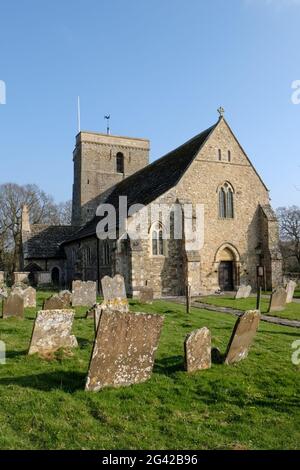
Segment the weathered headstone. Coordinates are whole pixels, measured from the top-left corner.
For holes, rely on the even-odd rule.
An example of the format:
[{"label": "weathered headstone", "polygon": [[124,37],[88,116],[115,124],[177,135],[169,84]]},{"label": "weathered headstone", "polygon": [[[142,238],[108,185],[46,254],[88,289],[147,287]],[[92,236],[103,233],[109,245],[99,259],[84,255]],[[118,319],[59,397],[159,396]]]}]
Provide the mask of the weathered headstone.
[{"label": "weathered headstone", "polygon": [[77,280],[72,282],[72,306],[76,307],[77,306],[89,306],[91,307],[96,304],[96,299],[97,291],[96,282],[90,281],[83,281]]},{"label": "weathered headstone", "polygon": [[145,304],[151,304],[153,301],[154,294],[153,289],[147,286],[143,286],[138,289],[138,297],[137,297],[139,302]]},{"label": "weathered headstone", "polygon": [[295,281],[291,280],[287,283],[286,291],[287,293],[286,303],[292,303],[293,301],[294,293],[297,286],[297,283]]},{"label": "weathered headstone", "polygon": [[164,318],[159,315],[152,315],[141,313],[126,313],[107,311],[102,311],[89,367],[88,375],[85,389],[88,391],[97,391],[105,387],[110,386],[114,387],[125,386],[146,381],[150,378],[153,368],[155,352],[156,352]]},{"label": "weathered headstone", "polygon": [[7,298],[8,296],[8,292],[7,288],[3,285],[4,286],[0,286],[0,298]]},{"label": "weathered headstone", "polygon": [[269,308],[269,312],[276,311],[280,311],[284,310],[287,298],[287,294],[286,290],[282,287],[278,287],[273,290],[270,301]]},{"label": "weathered headstone", "polygon": [[35,308],[36,306],[36,291],[33,287],[28,287],[24,289],[20,287],[15,287],[12,292],[12,293],[16,293],[23,297],[24,301],[24,308]]},{"label": "weathered headstone", "polygon": [[17,293],[11,293],[8,297],[3,299],[3,318],[15,317],[22,318],[24,317],[24,298],[20,295]]},{"label": "weathered headstone", "polygon": [[66,290],[62,291],[60,291],[58,295],[63,301],[66,306],[71,306],[72,302],[72,293],[70,291]]},{"label": "weathered headstone", "polygon": [[2,286],[5,282],[5,273],[4,271],[0,271],[0,286]]},{"label": "weathered headstone", "polygon": [[250,285],[241,285],[238,290],[235,296],[235,299],[239,299],[248,298],[250,295],[252,289]]},{"label": "weathered headstone", "polygon": [[205,327],[200,329],[196,330],[189,334],[187,336],[184,343],[185,359],[185,369],[189,372],[195,372],[195,371],[207,369],[211,367],[211,334],[209,330]]},{"label": "weathered headstone", "polygon": [[28,284],[29,282],[29,278],[30,272],[14,272],[14,283],[16,284],[21,283]]},{"label": "weathered headstone", "polygon": [[78,344],[75,336],[71,334],[74,316],[74,312],[71,310],[50,310],[46,311],[39,311],[36,318],[33,329],[28,355],[37,353],[41,355],[46,355],[52,353],[61,348],[70,348],[77,347]]},{"label": "weathered headstone", "polygon": [[56,294],[52,296],[44,301],[43,310],[64,310],[70,307],[70,304],[65,302],[64,299],[60,298],[58,294]]},{"label": "weathered headstone", "polygon": [[113,279],[108,276],[103,277],[101,281],[102,291],[104,299],[101,305],[103,310],[106,309],[118,311],[123,312],[129,312],[129,306],[128,301],[126,296],[126,292],[124,278],[120,275],[115,275]]},{"label": "weathered headstone", "polygon": [[229,342],[225,356],[225,363],[230,364],[238,362],[246,358],[248,354],[249,350],[257,331],[259,325],[260,317],[260,312],[257,310],[251,310],[246,312],[240,317],[238,319],[233,330],[231,338]]}]

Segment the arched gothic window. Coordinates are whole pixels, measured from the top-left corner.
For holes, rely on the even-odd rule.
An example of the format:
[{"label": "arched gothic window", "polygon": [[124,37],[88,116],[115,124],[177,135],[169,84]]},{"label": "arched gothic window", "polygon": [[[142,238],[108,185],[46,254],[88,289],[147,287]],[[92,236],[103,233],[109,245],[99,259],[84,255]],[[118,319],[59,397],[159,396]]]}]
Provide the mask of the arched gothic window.
[{"label": "arched gothic window", "polygon": [[118,152],[116,156],[116,171],[119,173],[124,173],[124,157],[123,153],[119,152]]},{"label": "arched gothic window", "polygon": [[153,225],[151,232],[151,252],[152,256],[165,256],[165,243],[163,233],[163,228],[161,224],[157,223]]},{"label": "arched gothic window", "polygon": [[219,199],[219,217],[222,218],[233,218],[234,216],[234,198],[233,196],[234,192],[232,187],[229,182],[225,182],[219,189],[218,195]]}]

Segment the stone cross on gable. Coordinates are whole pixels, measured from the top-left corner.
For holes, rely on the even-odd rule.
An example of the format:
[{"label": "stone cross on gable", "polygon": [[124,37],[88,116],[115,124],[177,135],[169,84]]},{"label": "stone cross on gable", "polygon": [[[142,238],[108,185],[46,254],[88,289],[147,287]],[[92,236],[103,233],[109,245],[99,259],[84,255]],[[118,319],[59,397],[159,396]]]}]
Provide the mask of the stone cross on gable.
[{"label": "stone cross on gable", "polygon": [[223,107],[222,106],[217,109],[219,110],[217,110],[220,116],[220,118],[224,116],[225,111]]}]

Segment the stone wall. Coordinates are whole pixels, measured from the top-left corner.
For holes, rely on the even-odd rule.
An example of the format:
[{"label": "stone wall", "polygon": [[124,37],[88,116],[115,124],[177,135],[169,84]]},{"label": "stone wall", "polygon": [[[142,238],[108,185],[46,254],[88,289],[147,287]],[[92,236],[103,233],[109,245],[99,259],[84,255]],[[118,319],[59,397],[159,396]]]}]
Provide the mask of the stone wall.
[{"label": "stone wall", "polygon": [[[149,149],[150,145],[149,140],[114,136],[94,133],[82,132],[77,135],[76,141],[76,145],[73,156],[74,165],[73,208],[72,225],[82,225],[93,217],[98,204],[99,195],[125,178],[146,166],[149,162]],[[116,167],[116,156],[119,151],[124,155],[124,173],[118,173]]]}]

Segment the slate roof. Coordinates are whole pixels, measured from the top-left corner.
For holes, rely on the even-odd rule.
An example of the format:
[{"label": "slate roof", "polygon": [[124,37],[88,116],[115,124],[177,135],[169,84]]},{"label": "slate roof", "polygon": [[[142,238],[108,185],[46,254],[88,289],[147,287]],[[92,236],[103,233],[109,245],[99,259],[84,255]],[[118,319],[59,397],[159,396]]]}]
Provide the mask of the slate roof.
[{"label": "slate roof", "polygon": [[22,235],[24,254],[25,259],[33,258],[37,259],[52,258],[60,258],[65,256],[61,247],[61,243],[78,231],[80,227],[68,226],[60,226],[37,224],[31,225],[31,232],[23,232]]},{"label": "slate roof", "polygon": [[[218,122],[212,126],[169,153],[140,170],[122,181],[109,191],[107,197],[104,202],[113,205],[117,210],[119,203],[119,196],[127,196],[128,208],[134,204],[140,204],[147,205],[172,188],[177,184],[192,162],[207,139],[218,123]],[[76,235],[70,237],[65,243],[95,235],[97,224],[101,218],[96,216],[92,220],[85,225]]]}]

